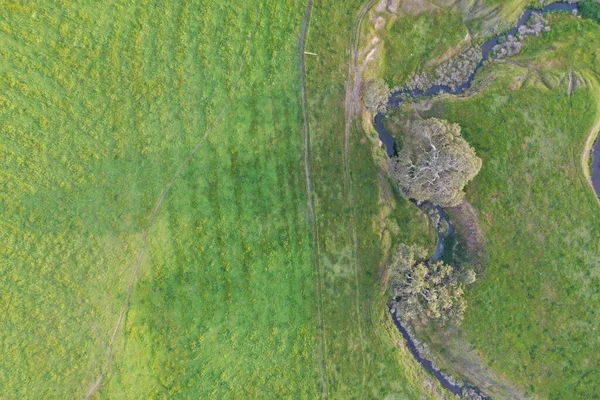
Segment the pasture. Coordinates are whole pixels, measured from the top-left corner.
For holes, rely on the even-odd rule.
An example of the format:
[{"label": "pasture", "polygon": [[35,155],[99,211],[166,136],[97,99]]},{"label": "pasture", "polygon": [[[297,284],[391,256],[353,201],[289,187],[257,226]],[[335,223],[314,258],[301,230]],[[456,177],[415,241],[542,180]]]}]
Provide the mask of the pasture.
[{"label": "pasture", "polygon": [[[321,55],[307,61],[311,163],[318,236],[314,238],[307,211],[298,42],[306,5],[298,0],[233,2],[200,1],[58,2],[38,0],[29,2],[9,1],[0,12],[0,149],[3,159],[1,205],[2,272],[0,279],[3,329],[0,335],[0,387],[5,398],[69,398],[74,397],[315,398],[321,395],[418,398],[439,391],[400,344],[389,324],[378,273],[391,243],[414,233],[424,242],[433,240],[423,217],[411,215],[408,203],[391,204],[386,180],[379,179],[370,145],[361,142],[361,127],[353,125],[350,150],[352,162],[344,164],[344,140],[340,125],[351,31],[360,3],[315,4],[306,48]],[[381,212],[382,197],[389,203]]]}]

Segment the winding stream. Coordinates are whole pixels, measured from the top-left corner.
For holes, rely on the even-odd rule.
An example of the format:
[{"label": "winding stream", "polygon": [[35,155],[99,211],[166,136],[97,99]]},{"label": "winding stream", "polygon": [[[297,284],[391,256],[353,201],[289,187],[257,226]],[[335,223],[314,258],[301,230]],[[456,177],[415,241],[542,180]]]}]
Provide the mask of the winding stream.
[{"label": "winding stream", "polygon": [[[445,85],[435,85],[425,90],[410,90],[402,89],[392,92],[388,102],[388,110],[396,108],[402,104],[409,98],[414,100],[446,93],[456,95],[462,94],[471,87],[476,74],[483,66],[489,58],[491,50],[499,43],[501,38],[507,35],[515,35],[520,27],[525,25],[533,13],[544,13],[556,11],[565,11],[572,12],[578,9],[577,3],[561,2],[557,2],[546,6],[541,9],[527,9],[519,21],[517,25],[504,34],[492,37],[481,45],[482,58],[471,73],[466,81],[454,89]],[[384,113],[377,113],[374,119],[374,125],[378,133],[380,140],[384,143],[389,157],[393,157],[397,154],[395,142],[393,138],[386,130],[383,122],[385,115]]]},{"label": "winding stream", "polygon": [[419,364],[434,375],[436,379],[440,382],[442,386],[451,392],[456,395],[460,395],[462,391],[462,386],[453,382],[450,378],[434,367],[432,362],[421,355],[417,347],[415,342],[408,331],[403,325],[400,319],[399,319],[395,308],[391,308],[390,310],[394,324],[401,334],[406,342],[408,349]]},{"label": "winding stream", "polygon": [[[482,67],[485,61],[489,58],[491,50],[498,44],[501,38],[507,35],[515,35],[520,27],[526,24],[533,13],[544,13],[556,11],[563,11],[572,12],[578,9],[577,3],[559,2],[545,6],[541,9],[527,9],[518,22],[517,25],[504,34],[493,37],[481,45],[482,57],[466,81],[454,89],[444,85],[435,85],[425,90],[410,90],[402,89],[392,92],[388,102],[388,110],[397,108],[408,99],[414,100],[446,93],[456,95],[462,94],[472,86],[476,74]],[[394,324],[403,337],[410,352],[420,365],[432,374],[444,388],[456,395],[460,395],[464,388],[477,389],[470,386],[456,383],[434,366],[432,362],[422,356],[418,349],[416,342],[402,323],[401,318],[396,312],[396,308],[392,306],[390,311]],[[438,261],[443,255],[445,241],[454,234],[454,229],[443,209],[437,207],[440,219],[436,227],[438,239],[434,255],[430,258],[429,262]],[[391,158],[397,155],[397,149],[394,139],[385,128],[384,123],[385,113],[377,113],[374,118],[374,125],[380,139],[386,147],[387,154]],[[600,140],[597,141],[593,148],[592,163],[592,182],[596,192],[600,197]],[[434,206],[429,203],[424,203],[416,205],[424,211],[430,210]],[[447,223],[447,229],[443,231],[442,226],[444,222]]]},{"label": "winding stream", "polygon": [[439,218],[436,223],[437,241],[436,248],[433,256],[427,262],[438,262],[444,255],[446,240],[452,236],[455,232],[455,229],[442,207],[434,205],[429,202],[418,203],[414,202],[417,207],[427,215],[431,210],[435,210]]}]

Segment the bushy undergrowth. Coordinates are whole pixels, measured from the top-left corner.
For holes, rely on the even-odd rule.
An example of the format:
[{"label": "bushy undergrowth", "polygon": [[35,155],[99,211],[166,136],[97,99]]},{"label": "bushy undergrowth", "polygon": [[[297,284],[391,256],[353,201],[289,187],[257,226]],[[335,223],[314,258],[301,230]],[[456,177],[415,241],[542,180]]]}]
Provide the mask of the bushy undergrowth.
[{"label": "bushy undergrowth", "polygon": [[590,18],[600,23],[600,5],[597,1],[591,0],[585,0],[587,1],[582,1],[578,3],[579,9],[579,15],[585,18]]}]

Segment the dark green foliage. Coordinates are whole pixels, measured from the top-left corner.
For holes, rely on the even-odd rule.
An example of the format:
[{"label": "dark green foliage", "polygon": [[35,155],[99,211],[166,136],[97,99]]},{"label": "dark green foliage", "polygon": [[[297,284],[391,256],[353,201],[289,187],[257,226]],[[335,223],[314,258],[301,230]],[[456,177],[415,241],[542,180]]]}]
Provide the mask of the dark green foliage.
[{"label": "dark green foliage", "polygon": [[396,255],[396,260],[391,270],[390,283],[392,298],[397,304],[399,315],[406,320],[420,320],[425,322],[429,320],[461,324],[466,308],[466,303],[463,297],[465,285],[475,282],[475,274],[472,269],[465,267],[459,269],[440,261],[430,263],[426,261],[426,251],[418,246],[409,246],[401,244]]},{"label": "dark green foliage", "polygon": [[597,1],[591,0],[587,0],[579,2],[579,15],[585,18],[589,18],[595,21],[600,23],[600,5]]}]

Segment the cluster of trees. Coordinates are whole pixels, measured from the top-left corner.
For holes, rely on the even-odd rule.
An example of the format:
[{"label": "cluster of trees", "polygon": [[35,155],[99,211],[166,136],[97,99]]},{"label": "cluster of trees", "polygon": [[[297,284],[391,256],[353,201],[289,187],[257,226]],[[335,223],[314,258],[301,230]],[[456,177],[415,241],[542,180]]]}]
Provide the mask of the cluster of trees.
[{"label": "cluster of trees", "polygon": [[385,111],[387,106],[389,95],[390,97],[390,89],[386,82],[382,79],[371,79],[364,84],[361,92],[362,102],[369,111],[374,114]]},{"label": "cluster of trees", "polygon": [[392,172],[399,184],[400,189],[404,196],[420,201],[428,201],[446,208],[458,205],[464,197],[463,187],[476,176],[482,165],[481,159],[477,157],[474,150],[461,136],[461,130],[459,124],[452,124],[444,120],[433,118],[412,122],[405,133],[403,148],[392,163]]},{"label": "cluster of trees", "polygon": [[395,261],[390,273],[390,287],[392,298],[396,302],[399,314],[405,320],[434,320],[442,323],[449,322],[461,324],[467,306],[463,296],[465,286],[474,282],[476,277],[472,268],[465,266],[461,268],[457,268],[440,261],[430,263],[426,262],[426,251],[418,246],[409,246],[402,244],[398,250]]}]

